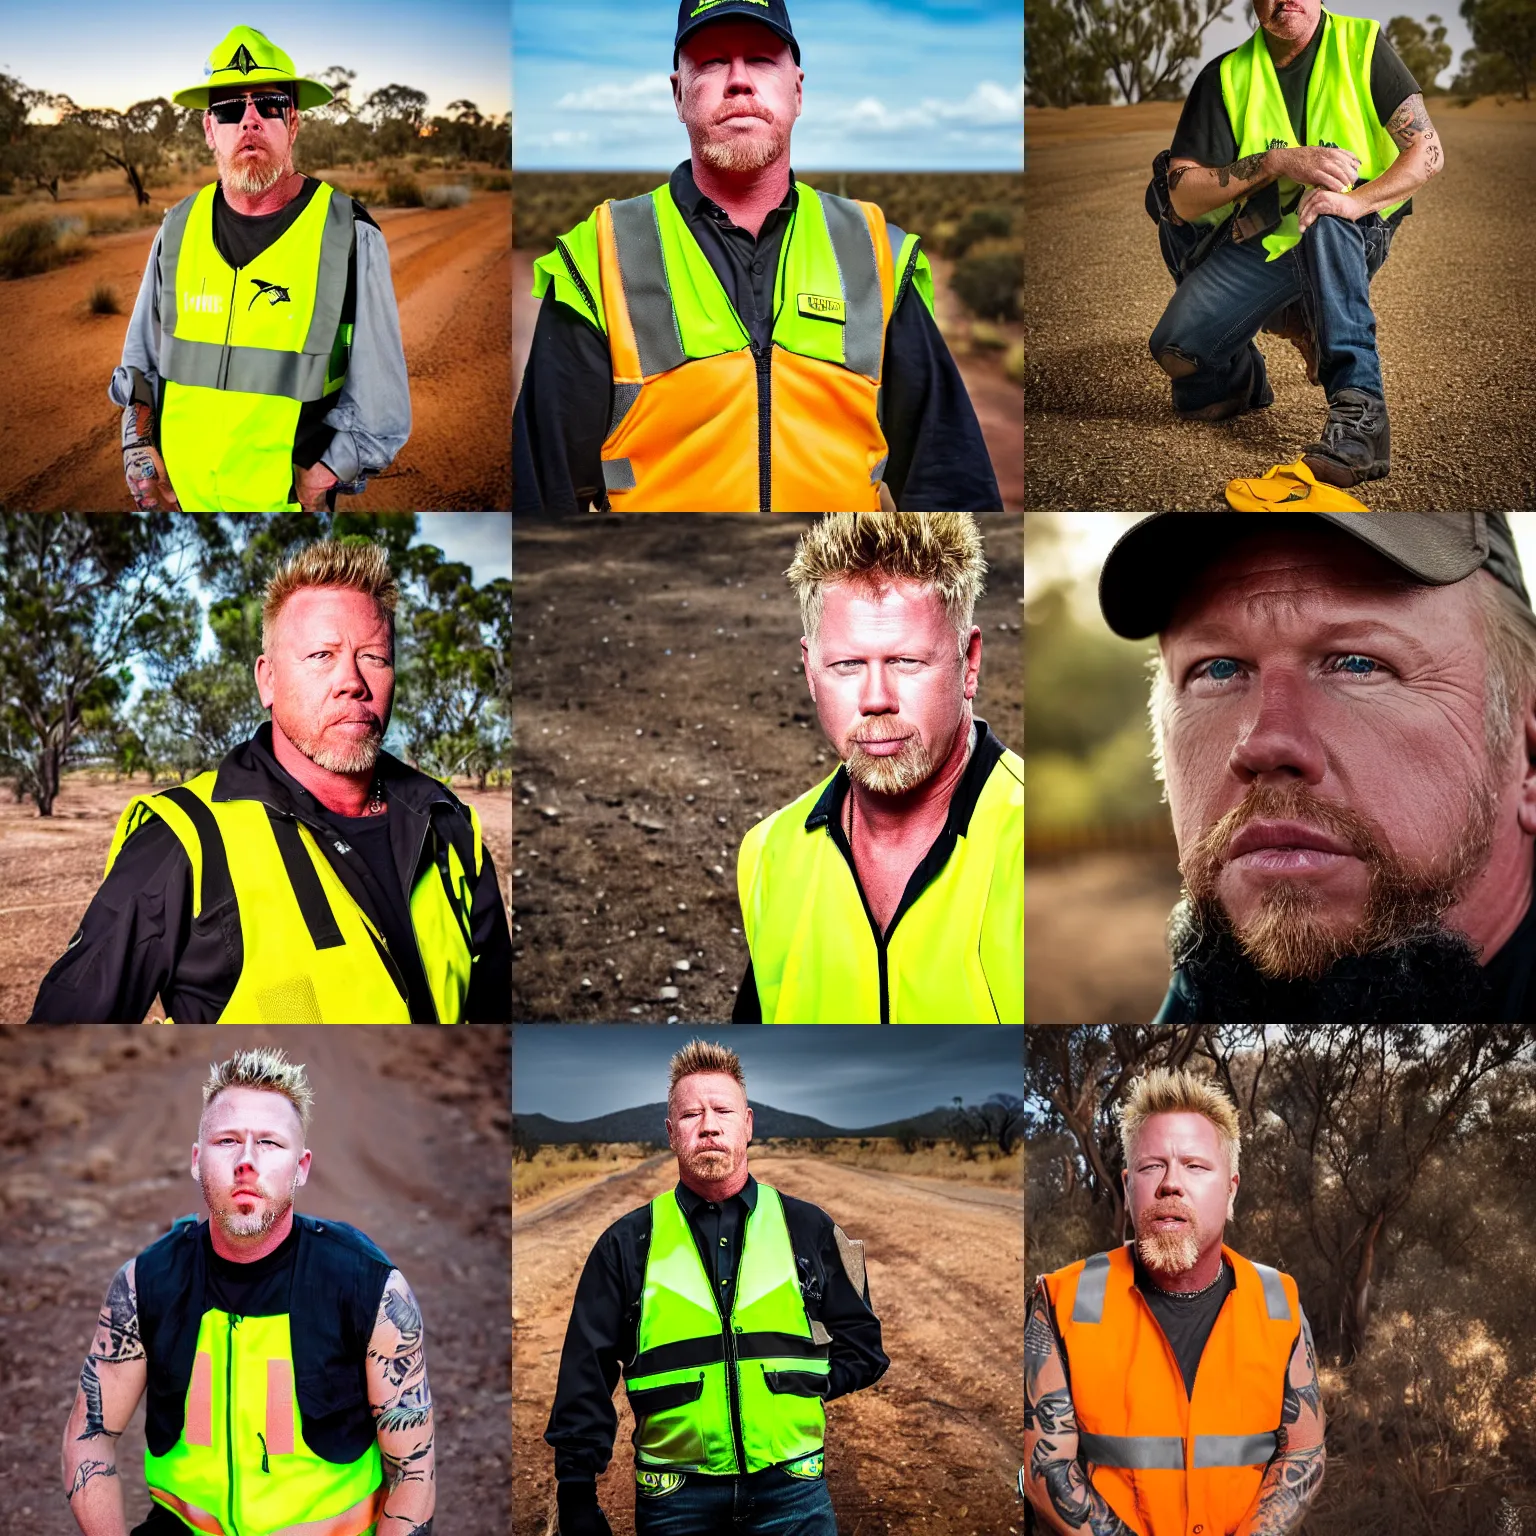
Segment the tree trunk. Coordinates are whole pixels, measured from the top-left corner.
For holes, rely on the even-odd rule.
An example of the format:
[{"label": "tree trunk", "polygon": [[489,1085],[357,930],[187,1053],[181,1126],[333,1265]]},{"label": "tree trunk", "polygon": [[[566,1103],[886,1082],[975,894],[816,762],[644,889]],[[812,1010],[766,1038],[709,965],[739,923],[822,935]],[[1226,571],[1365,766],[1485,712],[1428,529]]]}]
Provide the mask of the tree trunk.
[{"label": "tree trunk", "polygon": [[144,187],[137,168],[131,163],[127,163],[126,168],[138,205],[143,206],[150,202],[149,196]]},{"label": "tree trunk", "polygon": [[1346,1337],[1350,1361],[1358,1356],[1365,1346],[1368,1332],[1370,1298],[1372,1287],[1375,1248],[1385,1219],[1385,1212],[1378,1212],[1372,1221],[1363,1239],[1361,1254],[1349,1295],[1346,1322]]},{"label": "tree trunk", "polygon": [[58,790],[59,778],[57,749],[45,745],[39,753],[33,795],[40,817],[51,817]]}]

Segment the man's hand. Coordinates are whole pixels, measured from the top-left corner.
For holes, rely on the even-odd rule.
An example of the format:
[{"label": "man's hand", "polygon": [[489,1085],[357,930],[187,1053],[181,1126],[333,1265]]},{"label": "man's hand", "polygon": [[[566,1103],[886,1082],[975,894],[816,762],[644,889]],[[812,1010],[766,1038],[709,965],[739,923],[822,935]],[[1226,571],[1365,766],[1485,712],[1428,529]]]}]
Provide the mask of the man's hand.
[{"label": "man's hand", "polygon": [[1301,146],[1292,148],[1279,148],[1268,151],[1269,165],[1276,173],[1304,186],[1342,193],[1350,191],[1359,175],[1360,158],[1348,150],[1327,146]]},{"label": "man's hand", "polygon": [[611,1527],[597,1501],[595,1482],[562,1482],[557,1484],[558,1526],[559,1536],[612,1536]]},{"label": "man's hand", "polygon": [[300,468],[296,466],[295,483],[301,506],[305,511],[320,511],[325,509],[326,494],[329,489],[338,483],[338,477],[322,462],[318,461],[310,468]]},{"label": "man's hand", "polygon": [[169,509],[180,508],[160,453],[153,445],[153,411],[149,405],[134,401],[123,409],[121,436],[125,478],[131,495],[139,508],[146,510],[162,507]]},{"label": "man's hand", "polygon": [[1298,207],[1298,225],[1303,234],[1319,217],[1331,215],[1354,221],[1366,211],[1348,194],[1326,191],[1316,187],[1310,187],[1303,196]]}]

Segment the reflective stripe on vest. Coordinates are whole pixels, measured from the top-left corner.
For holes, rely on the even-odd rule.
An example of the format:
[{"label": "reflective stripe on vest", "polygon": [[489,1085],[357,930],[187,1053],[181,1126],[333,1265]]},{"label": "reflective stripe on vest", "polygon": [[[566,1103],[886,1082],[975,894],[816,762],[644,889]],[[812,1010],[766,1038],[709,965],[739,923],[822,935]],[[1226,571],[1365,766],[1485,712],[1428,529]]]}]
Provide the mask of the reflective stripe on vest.
[{"label": "reflective stripe on vest", "polygon": [[816,1344],[801,1293],[782,1202],[776,1190],[759,1182],[756,1203],[745,1224],[728,1318],[724,1318],[688,1222],[671,1190],[651,1202],[652,1222],[637,1331],[637,1355],[626,1371],[626,1389],[636,1421],[636,1462],[649,1467],[723,1475],[760,1470],[821,1451],[824,1438],[824,1398],[829,1370],[829,1346]]},{"label": "reflective stripe on vest", "polygon": [[354,1463],[329,1463],[307,1447],[296,1392],[288,1315],[237,1318],[212,1308],[200,1320],[182,1436],[164,1456],[145,1454],[145,1476],[151,1498],[207,1536],[361,1536],[373,1530],[384,1500],[382,1458],[375,1442]]},{"label": "reflective stripe on vest", "polygon": [[1006,750],[988,775],[964,836],[959,836],[944,866],[885,936],[877,933],[845,855],[827,825],[806,826],[831,777],[748,831],[738,857],[738,894],[764,1023],[1023,1023],[1023,765],[1019,756]]},{"label": "reflective stripe on vest", "polygon": [[1278,1450],[1286,1375],[1300,1329],[1300,1306],[1292,1279],[1222,1248],[1236,1275],[1236,1289],[1225,1297],[1206,1342],[1192,1396],[1158,1321],[1136,1287],[1131,1248],[1123,1247],[1049,1274],[1044,1281],[1065,1351],[1081,1453],[1094,1488],[1122,1520],[1146,1536],[1191,1536],[1198,1526],[1211,1533],[1235,1529],[1252,1506],[1268,1464]]},{"label": "reflective stripe on vest", "polygon": [[879,420],[879,389],[886,331],[897,293],[919,261],[916,237],[889,231],[878,208],[824,194],[797,182],[797,207],[780,248],[772,345],[765,356],[753,357],[750,336],[666,186],[643,198],[606,203],[594,213],[597,295],[564,241],[558,247],[561,267],[609,340],[615,406],[602,452],[605,486],[615,510],[874,510],[888,451]]},{"label": "reflective stripe on vest", "polygon": [[[1342,16],[1323,10],[1321,20],[1323,33],[1309,80],[1306,108],[1306,144],[1344,148],[1360,157],[1359,181],[1377,180],[1396,160],[1399,148],[1379,120],[1371,91],[1371,63],[1381,24],[1373,19]],[[1262,30],[1257,30],[1247,42],[1223,57],[1220,68],[1222,95],[1240,158],[1295,143],[1295,131]],[[1273,184],[1282,215],[1279,225],[1263,237],[1268,260],[1274,260],[1302,239],[1296,208],[1305,189],[1283,177]],[[1230,203],[1202,217],[1201,223],[1220,223],[1233,209]],[[1384,220],[1402,206],[1401,201],[1378,211]]]},{"label": "reflective stripe on vest", "polygon": [[163,224],[159,264],[160,371],[163,381],[159,423],[161,452],[182,506],[189,510],[292,510],[292,455],[300,405],[336,393],[345,377],[353,327],[341,322],[354,230],[353,202],[322,183],[289,229],[246,268],[233,269],[213,242],[214,183],[172,208]]},{"label": "reflective stripe on vest", "polygon": [[[214,801],[215,771],[156,794],[136,797],[122,812],[105,867],[109,873],[123,843],[148,815],[159,815],[181,843],[192,865],[193,917],[230,905],[241,936],[243,967],[219,1023],[410,1023],[405,985],[388,957],[388,944],[321,852],[309,828],[253,800]],[[440,1023],[460,1022],[472,975],[470,920],[472,885],[483,863],[480,823],[471,807],[472,838],[466,840],[471,870],[453,845],[438,843],[410,894],[409,909],[417,946]]]}]

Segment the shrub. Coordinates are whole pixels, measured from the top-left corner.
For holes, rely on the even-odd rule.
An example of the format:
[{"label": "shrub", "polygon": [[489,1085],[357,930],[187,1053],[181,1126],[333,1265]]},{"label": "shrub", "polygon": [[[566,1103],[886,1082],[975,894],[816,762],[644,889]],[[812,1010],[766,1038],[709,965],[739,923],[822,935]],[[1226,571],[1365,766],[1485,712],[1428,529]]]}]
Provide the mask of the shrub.
[{"label": "shrub", "polygon": [[1018,340],[1010,347],[1004,359],[1004,372],[1009,379],[1022,387],[1024,382],[1025,362],[1025,348],[1023,340]]},{"label": "shrub", "polygon": [[464,185],[449,184],[429,186],[422,194],[423,203],[429,208],[440,209],[465,206],[470,199],[470,189]]},{"label": "shrub", "polygon": [[413,175],[391,175],[385,186],[385,200],[388,205],[394,207],[419,208],[424,206],[424,198],[421,186]]},{"label": "shrub", "polygon": [[978,348],[986,350],[1004,350],[1009,344],[1007,336],[994,325],[984,320],[978,320],[971,326],[971,342]]},{"label": "shrub", "polygon": [[107,283],[99,282],[93,287],[88,300],[88,310],[92,315],[114,315],[122,313],[115,292]]},{"label": "shrub", "polygon": [[948,253],[957,258],[963,257],[982,240],[1006,238],[1013,233],[1013,210],[1004,206],[984,206],[971,209],[948,242]]},{"label": "shrub", "polygon": [[34,275],[64,264],[82,254],[86,248],[83,227],[78,220],[29,219],[15,224],[0,234],[0,276],[11,279]]},{"label": "shrub", "polygon": [[510,174],[504,172],[486,173],[477,172],[472,175],[473,185],[487,191],[498,192],[508,192],[512,190],[512,180]]},{"label": "shrub", "polygon": [[1001,321],[1013,321],[1019,317],[1019,297],[1023,279],[1021,251],[1010,244],[987,242],[985,249],[979,249],[956,263],[951,283],[958,297],[979,318]]}]

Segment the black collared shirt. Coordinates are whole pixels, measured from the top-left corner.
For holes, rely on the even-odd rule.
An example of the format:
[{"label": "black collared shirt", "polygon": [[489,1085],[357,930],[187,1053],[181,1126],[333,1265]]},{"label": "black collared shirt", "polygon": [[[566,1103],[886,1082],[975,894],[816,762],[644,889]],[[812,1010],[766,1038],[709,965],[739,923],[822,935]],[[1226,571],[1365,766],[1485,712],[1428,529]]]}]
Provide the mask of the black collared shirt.
[{"label": "black collared shirt", "polygon": [[[944,826],[910,876],[898,906],[883,934],[876,922],[859,876],[842,822],[841,809],[851,786],[845,765],[840,766],[804,822],[807,832],[825,827],[847,863],[878,945],[885,945],[908,910],[941,873],[955,849],[958,838],[966,834],[980,794],[1006,748],[979,716],[975,721],[976,745],[952,796]],[[761,1003],[750,956],[733,1010],[732,1023],[762,1023]]]},{"label": "black collared shirt", "polygon": [[[902,511],[999,510],[1002,502],[987,448],[964,382],[931,313],[909,284],[887,328],[881,385],[881,422],[890,452],[883,478]],[[541,305],[513,418],[514,513],[572,515],[592,504],[607,508],[600,457],[612,415],[612,370],[607,340],[594,324],[556,300],[551,290]],[[798,196],[792,175],[785,202],[770,212],[757,237],[733,224],[724,210],[699,191],[688,160],[673,171],[669,183],[674,199],[758,350],[768,347],[773,327],[778,259]]]},{"label": "black collared shirt", "polygon": [[[244,966],[239,918],[227,910],[192,915],[191,864],[179,839],[159,817],[151,817],[129,835],[64,953],[43,978],[30,1023],[137,1022],[144,1018],[158,993],[168,1015],[183,1023],[216,1023],[233,993]],[[392,902],[356,847],[342,853],[332,815],[278,765],[271,748],[271,724],[267,723],[221,762],[215,794],[220,798],[255,799],[308,826],[339,879],[388,939],[399,918],[385,918]],[[462,813],[442,785],[382,752],[377,765],[389,809],[384,818],[399,903],[406,904],[422,861],[432,858],[433,820]],[[470,919],[471,952],[477,957],[464,1011],[469,1022],[511,1022],[510,935],[490,848],[485,847],[480,877],[474,882]],[[413,937],[397,955],[413,1020],[434,1022],[435,1010]]]},{"label": "black collared shirt", "polygon": [[[618,1422],[612,1396],[621,1373],[636,1357],[640,1303],[652,1225],[649,1204],[615,1221],[595,1243],[578,1283],[561,1357],[556,1393],[544,1438],[554,1449],[557,1481],[582,1483],[600,1476],[611,1458]],[[867,1280],[860,1291],[849,1278],[837,1246],[833,1219],[817,1206],[780,1193],[808,1317],[821,1322],[831,1336],[828,1401],[873,1384],[890,1364],[881,1347],[881,1325],[870,1307]],[[728,1298],[734,1285],[746,1217],[757,1203],[757,1183],[750,1175],[741,1193],[720,1204],[711,1203],[679,1183],[675,1191],[703,1261],[722,1298]]]}]

